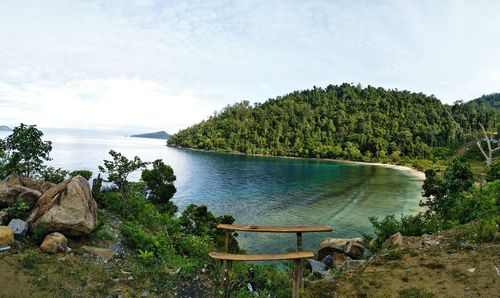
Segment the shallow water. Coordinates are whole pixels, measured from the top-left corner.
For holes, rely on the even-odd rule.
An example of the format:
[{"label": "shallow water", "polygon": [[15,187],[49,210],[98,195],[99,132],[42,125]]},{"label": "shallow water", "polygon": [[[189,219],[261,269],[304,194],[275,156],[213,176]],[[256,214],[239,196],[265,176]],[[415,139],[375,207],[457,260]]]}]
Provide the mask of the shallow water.
[{"label": "shallow water", "polygon": [[[129,157],[136,155],[149,162],[160,158],[172,166],[177,177],[176,185],[177,191],[174,200],[181,210],[189,204],[206,204],[215,215],[232,214],[238,224],[265,225],[302,225],[331,224],[335,230],[331,233],[303,234],[305,249],[316,250],[320,240],[326,237],[344,237],[359,236],[361,232],[371,232],[368,216],[382,216],[393,213],[398,214],[417,211],[420,197],[421,182],[414,176],[404,171],[372,165],[342,163],[327,161],[248,156],[202,152],[166,147],[163,140],[132,138],[102,133],[76,131],[72,132],[46,131],[45,139],[53,142],[51,165],[71,170],[80,169],[92,170],[96,175],[103,159],[109,159],[108,150],[113,149]],[[240,233],[239,240],[241,248],[251,252],[278,251],[285,252],[295,248],[295,235]],[[139,173],[134,173],[129,177],[133,180],[139,179]],[[6,137],[6,133],[0,133],[0,138]]]}]

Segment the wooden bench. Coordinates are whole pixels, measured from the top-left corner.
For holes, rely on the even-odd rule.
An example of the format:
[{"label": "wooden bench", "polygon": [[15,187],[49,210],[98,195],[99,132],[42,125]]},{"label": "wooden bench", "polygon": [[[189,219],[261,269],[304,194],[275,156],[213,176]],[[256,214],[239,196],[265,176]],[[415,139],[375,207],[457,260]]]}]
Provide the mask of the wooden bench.
[{"label": "wooden bench", "polygon": [[[238,225],[220,224],[216,227],[225,231],[225,240],[224,253],[216,252],[209,253],[210,257],[223,261],[222,284],[224,291],[225,297],[229,297],[229,288],[231,276],[232,265],[232,261],[266,261],[289,260],[294,260],[292,298],[299,298],[299,288],[303,287],[302,278],[302,259],[313,258],[314,254],[309,251],[302,251],[302,233],[313,232],[330,232],[334,229],[329,225],[311,226],[266,226]],[[297,241],[297,251],[288,253],[266,254],[234,254],[228,253],[230,233],[235,231],[246,232],[290,233],[296,233]]]}]

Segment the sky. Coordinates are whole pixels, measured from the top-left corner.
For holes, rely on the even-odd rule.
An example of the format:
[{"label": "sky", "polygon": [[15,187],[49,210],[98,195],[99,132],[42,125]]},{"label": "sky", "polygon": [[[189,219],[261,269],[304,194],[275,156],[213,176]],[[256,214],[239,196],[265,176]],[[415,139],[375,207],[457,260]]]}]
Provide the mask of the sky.
[{"label": "sky", "polygon": [[0,125],[36,124],[40,127],[115,130],[134,132],[165,130],[172,133],[201,121],[229,104],[244,100],[259,102],[295,91],[334,84],[350,83],[433,94],[445,103],[476,98],[482,95],[500,91],[500,1],[277,1],[156,1],[152,0],[84,1],[45,1],[1,0],[0,5]]}]

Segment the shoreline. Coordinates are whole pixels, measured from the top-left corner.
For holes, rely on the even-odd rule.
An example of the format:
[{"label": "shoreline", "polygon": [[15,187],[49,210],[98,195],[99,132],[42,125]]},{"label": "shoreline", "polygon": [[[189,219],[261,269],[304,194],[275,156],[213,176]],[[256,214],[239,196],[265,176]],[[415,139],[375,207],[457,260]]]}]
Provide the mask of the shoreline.
[{"label": "shoreline", "polygon": [[425,179],[425,173],[409,166],[400,165],[392,164],[387,164],[379,162],[371,162],[355,161],[338,159],[326,158],[312,158],[304,157],[284,156],[280,156],[260,154],[251,154],[239,152],[223,152],[219,151],[198,149],[185,147],[167,145],[167,147],[175,148],[180,149],[185,149],[194,151],[215,153],[250,156],[265,157],[279,158],[286,159],[295,159],[310,160],[323,161],[345,163],[368,165],[380,166],[382,167],[395,169],[400,171],[404,171],[419,179],[422,183]]}]

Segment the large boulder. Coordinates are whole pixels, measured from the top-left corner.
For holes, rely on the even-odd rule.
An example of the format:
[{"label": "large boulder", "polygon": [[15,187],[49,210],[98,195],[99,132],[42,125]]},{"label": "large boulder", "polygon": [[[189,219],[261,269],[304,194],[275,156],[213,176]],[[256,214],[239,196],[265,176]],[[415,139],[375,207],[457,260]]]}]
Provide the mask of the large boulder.
[{"label": "large boulder", "polygon": [[46,236],[40,247],[41,251],[46,252],[44,253],[54,254],[58,252],[62,252],[66,251],[67,247],[67,238],[63,235],[57,232],[55,232]]},{"label": "large boulder", "polygon": [[16,175],[10,175],[2,181],[0,181],[0,207],[6,207],[12,204],[18,199],[22,200],[24,202],[29,206],[33,207],[40,196],[56,184],[41,180],[37,180]]},{"label": "large boulder", "polygon": [[13,230],[9,227],[5,226],[0,226],[0,247],[4,247],[9,245],[15,242]]},{"label": "large boulder", "polygon": [[318,252],[317,260],[323,260],[327,256],[331,254],[332,258],[335,252],[345,253],[347,244],[350,242],[362,244],[363,242],[363,238],[359,237],[357,238],[344,239],[340,238],[327,238],[321,241]]},{"label": "large boulder", "polygon": [[57,185],[46,192],[40,197],[28,219],[29,224],[32,229],[41,224],[50,232],[59,232],[67,236],[78,236],[90,234],[95,228],[97,224],[96,214],[97,210],[97,205],[91,195],[89,184],[86,179],[80,176],[76,176]]},{"label": "large boulder", "polygon": [[27,233],[29,228],[27,223],[25,221],[18,219],[12,219],[8,225],[13,231],[15,238],[19,240],[23,238]]}]

